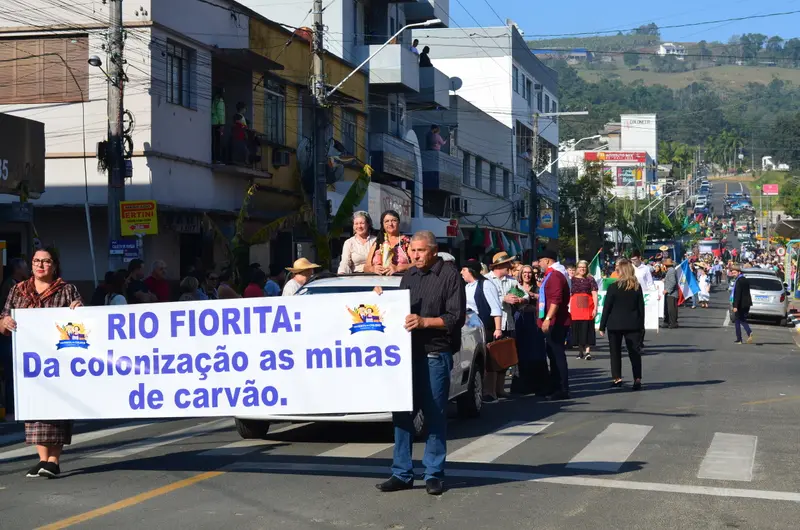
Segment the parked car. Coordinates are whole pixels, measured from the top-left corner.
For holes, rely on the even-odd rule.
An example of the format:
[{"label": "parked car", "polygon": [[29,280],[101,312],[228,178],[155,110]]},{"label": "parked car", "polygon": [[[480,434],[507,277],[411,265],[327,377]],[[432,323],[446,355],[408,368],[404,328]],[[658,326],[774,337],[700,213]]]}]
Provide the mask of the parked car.
[{"label": "parked car", "polygon": [[773,320],[782,326],[786,326],[789,301],[785,286],[772,270],[756,268],[742,270],[742,274],[749,280],[753,305],[749,314],[754,317]]},{"label": "parked car", "polygon": [[[459,416],[468,418],[480,416],[483,393],[482,384],[486,362],[486,343],[483,325],[477,315],[470,311],[462,330],[461,350],[454,354],[449,399],[456,403]],[[313,415],[272,415],[235,417],[237,433],[244,439],[265,438],[272,422],[392,422],[391,411],[373,413],[352,413]],[[375,286],[380,286],[384,291],[399,290],[401,276],[382,276],[370,274],[331,275],[317,279],[313,279],[297,292],[296,296],[310,296],[324,294],[336,294],[372,291]],[[424,418],[420,410],[415,419],[415,426],[418,433],[422,432],[424,425]]]}]

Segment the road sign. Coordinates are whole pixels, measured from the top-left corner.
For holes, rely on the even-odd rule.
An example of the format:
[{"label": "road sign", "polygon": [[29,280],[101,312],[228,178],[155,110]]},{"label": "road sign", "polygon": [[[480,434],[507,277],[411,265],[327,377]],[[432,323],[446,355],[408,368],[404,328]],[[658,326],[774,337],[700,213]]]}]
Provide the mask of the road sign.
[{"label": "road sign", "polygon": [[157,206],[156,201],[150,200],[144,201],[124,201],[120,202],[121,236],[147,235],[158,235],[158,229]]},{"label": "road sign", "polygon": [[124,263],[128,263],[134,259],[141,259],[140,244],[138,240],[134,239],[127,240],[112,240],[110,245],[109,252],[110,255],[117,255],[122,257]]},{"label": "road sign", "polygon": [[783,247],[778,247],[776,250],[776,252],[779,257],[783,257],[786,253],[786,249]]},{"label": "road sign", "polygon": [[778,184],[765,184],[762,188],[762,194],[765,196],[775,196],[779,195],[779,188]]}]

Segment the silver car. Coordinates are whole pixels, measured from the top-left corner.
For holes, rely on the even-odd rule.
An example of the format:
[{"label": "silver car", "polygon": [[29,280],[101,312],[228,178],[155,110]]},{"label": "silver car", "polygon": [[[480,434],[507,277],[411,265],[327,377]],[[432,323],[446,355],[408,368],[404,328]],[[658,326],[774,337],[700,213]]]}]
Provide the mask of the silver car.
[{"label": "silver car", "polygon": [[[482,384],[486,362],[486,342],[483,324],[475,313],[469,311],[461,335],[461,350],[454,354],[450,382],[450,400],[456,402],[459,416],[467,418],[480,416],[482,406]],[[236,430],[243,439],[266,438],[270,423],[293,421],[298,422],[392,422],[391,411],[375,413],[352,413],[313,415],[275,415],[235,417]],[[382,276],[367,274],[354,274],[322,278],[311,281],[298,291],[296,296],[360,292],[369,292],[379,285],[384,291],[399,290],[401,277],[397,276]],[[420,411],[415,419],[416,430],[420,433],[424,427],[424,419]]]},{"label": "silver car", "polygon": [[789,301],[785,286],[773,271],[764,269],[746,269],[742,272],[750,284],[751,296],[753,304],[750,310],[749,314],[754,317],[773,320],[783,326],[787,324],[787,316]]}]

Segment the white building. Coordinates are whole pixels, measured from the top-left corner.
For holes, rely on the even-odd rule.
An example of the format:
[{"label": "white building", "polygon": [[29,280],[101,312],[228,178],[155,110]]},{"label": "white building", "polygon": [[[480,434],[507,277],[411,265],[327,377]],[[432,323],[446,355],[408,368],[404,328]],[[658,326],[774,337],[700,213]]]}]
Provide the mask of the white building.
[{"label": "white building", "polygon": [[684,60],[686,53],[686,48],[682,45],[669,42],[667,43],[662,43],[659,47],[658,51],[658,55],[663,57],[666,56],[673,56],[680,60]]}]

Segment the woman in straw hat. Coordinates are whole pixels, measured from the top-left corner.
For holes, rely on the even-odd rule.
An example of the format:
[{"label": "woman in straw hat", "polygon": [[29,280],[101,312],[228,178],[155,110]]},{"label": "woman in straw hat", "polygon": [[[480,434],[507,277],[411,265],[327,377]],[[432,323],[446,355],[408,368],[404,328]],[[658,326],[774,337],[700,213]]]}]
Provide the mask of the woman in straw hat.
[{"label": "woman in straw hat", "polygon": [[298,292],[308,281],[313,274],[315,270],[320,268],[320,266],[314,263],[310,262],[307,258],[303,257],[295,261],[292,267],[287,268],[288,272],[292,273],[292,278],[285,283],[282,295],[285,296],[291,296]]}]

